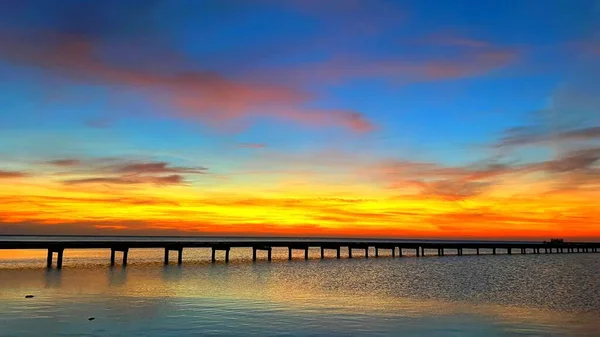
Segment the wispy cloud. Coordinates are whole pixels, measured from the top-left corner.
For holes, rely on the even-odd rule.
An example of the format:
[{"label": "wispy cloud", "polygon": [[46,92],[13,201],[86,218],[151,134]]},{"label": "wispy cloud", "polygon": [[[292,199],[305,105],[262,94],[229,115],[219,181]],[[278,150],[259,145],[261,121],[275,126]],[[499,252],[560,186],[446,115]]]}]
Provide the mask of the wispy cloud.
[{"label": "wispy cloud", "polygon": [[162,161],[157,162],[124,160],[116,158],[110,159],[90,159],[86,160],[74,159],[63,159],[55,160],[48,162],[67,170],[59,175],[76,176],[76,178],[63,179],[63,183],[67,185],[94,184],[109,184],[128,185],[143,184],[166,185],[176,185],[185,184],[185,175],[195,175],[207,173],[208,168],[199,166],[197,167],[185,167],[173,166],[169,163]]},{"label": "wispy cloud", "polygon": [[440,34],[435,34],[431,36],[421,40],[422,43],[427,44],[442,46],[469,47],[472,48],[480,48],[493,47],[493,44],[488,41],[462,36],[455,34],[442,33]]},{"label": "wispy cloud", "polygon": [[575,141],[583,141],[600,140],[600,126],[584,128],[560,131],[549,131],[539,127],[518,127],[507,130],[502,138],[497,145],[500,147],[511,146],[538,145],[542,145],[545,143],[562,142]]},{"label": "wispy cloud", "polygon": [[18,171],[14,171],[0,170],[0,179],[20,178],[28,176],[28,174],[24,172]]},{"label": "wispy cloud", "polygon": [[168,185],[179,185],[185,182],[182,175],[173,174],[175,175],[159,176],[140,176],[136,175],[113,177],[98,177],[79,179],[69,179],[62,181],[68,185],[93,184],[120,184],[118,185],[143,184]]},{"label": "wispy cloud", "polygon": [[600,139],[600,95],[600,63],[597,58],[589,59],[582,56],[582,62],[573,65],[573,74],[553,92],[549,98],[549,102],[546,107],[531,113],[530,121],[518,126],[506,130],[495,146],[500,147],[539,146],[555,146],[553,145],[583,147],[596,144]]},{"label": "wispy cloud", "polygon": [[327,127],[336,126],[355,131],[366,131],[365,125],[354,122],[359,112],[346,113],[336,110],[320,110],[305,108],[306,104],[311,102],[313,96],[296,88],[266,84],[254,81],[228,79],[215,72],[194,70],[176,71],[156,71],[161,63],[160,59],[146,60],[146,67],[142,69],[107,61],[97,55],[98,50],[116,51],[116,46],[74,35],[66,35],[58,33],[36,32],[28,34],[9,34],[5,32],[0,34],[0,58],[16,64],[22,64],[39,68],[57,75],[84,82],[133,88],[149,94],[153,91],[151,98],[171,108],[162,110],[171,117],[202,120],[217,123],[238,120],[245,117],[269,116],[316,127]]},{"label": "wispy cloud", "polygon": [[[435,163],[417,162],[405,160],[399,161],[388,161],[370,169],[370,174],[385,184],[387,188],[395,190],[401,193],[414,194],[424,197],[452,200],[461,200],[473,198],[495,190],[501,189],[506,182],[516,181],[530,177],[528,183],[536,181],[545,183],[545,192],[563,191],[567,187],[571,189],[578,188],[588,189],[598,187],[600,183],[600,148],[587,148],[565,153],[559,153],[551,159],[532,162],[516,162],[500,163],[492,160],[461,166],[447,166]],[[542,193],[536,189],[533,193]]]},{"label": "wispy cloud", "polygon": [[[300,64],[292,69],[281,67],[271,67],[259,69],[250,69],[247,76],[255,78],[282,78],[292,83],[309,83],[313,81],[338,82],[351,80],[370,79],[381,79],[394,83],[404,83],[437,81],[484,76],[507,67],[517,61],[520,56],[520,52],[514,48],[495,46],[476,48],[470,46],[458,45],[461,49],[445,56],[444,52],[436,53],[437,57],[428,56],[420,59],[408,58],[402,55],[381,56],[365,55],[360,53],[334,54],[329,58],[325,60]],[[447,46],[440,44],[439,49]]]},{"label": "wispy cloud", "polygon": [[61,167],[72,167],[80,165],[82,163],[80,160],[76,159],[58,159],[54,160],[48,161],[49,164]]},{"label": "wispy cloud", "polygon": [[266,148],[266,144],[262,143],[253,143],[243,142],[245,143],[241,143],[237,144],[238,147],[243,148],[252,148],[257,149]]},{"label": "wispy cloud", "polygon": [[147,173],[155,174],[172,173],[188,173],[201,174],[205,173],[208,169],[204,167],[189,168],[187,167],[172,167],[169,163],[165,162],[143,162],[141,163],[127,163],[123,164],[111,165],[110,167],[114,168],[115,172],[120,173],[134,173],[138,174]]},{"label": "wispy cloud", "polygon": [[486,163],[481,163],[465,166],[451,167],[432,163],[403,160],[386,162],[372,168],[372,174],[382,179],[388,188],[415,193],[425,197],[431,197],[454,200],[459,200],[480,195],[490,189],[497,181],[500,176],[513,172],[516,169],[506,164],[490,162]]}]

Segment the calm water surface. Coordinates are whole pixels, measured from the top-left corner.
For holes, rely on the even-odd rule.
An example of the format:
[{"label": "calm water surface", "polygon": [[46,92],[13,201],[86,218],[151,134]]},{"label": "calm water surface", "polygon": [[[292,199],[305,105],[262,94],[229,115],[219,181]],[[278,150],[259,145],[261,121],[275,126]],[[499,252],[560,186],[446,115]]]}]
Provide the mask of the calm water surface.
[{"label": "calm water surface", "polygon": [[[162,266],[163,250],[130,250],[128,267],[108,267],[110,251],[106,250],[66,250],[63,270],[45,270],[45,251],[0,251],[0,336],[179,336],[183,335],[214,336],[252,335],[265,336],[352,336],[368,335],[385,336],[600,336],[600,254],[463,256],[429,257],[332,259],[334,252],[325,260],[318,259],[319,250],[311,251],[312,259],[305,262],[301,251],[293,261],[287,261],[287,250],[274,250],[274,261],[251,262],[251,249],[232,249],[230,263],[209,264],[209,249],[185,249],[183,266]],[[27,294],[36,295],[31,299],[24,299]]]}]

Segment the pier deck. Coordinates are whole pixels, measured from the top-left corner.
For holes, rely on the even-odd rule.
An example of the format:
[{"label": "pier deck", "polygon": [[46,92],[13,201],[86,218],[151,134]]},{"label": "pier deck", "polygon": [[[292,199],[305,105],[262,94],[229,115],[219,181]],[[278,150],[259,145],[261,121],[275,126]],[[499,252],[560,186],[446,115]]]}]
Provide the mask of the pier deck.
[{"label": "pier deck", "polygon": [[417,258],[432,252],[438,256],[445,256],[445,252],[452,251],[459,256],[463,256],[463,250],[468,249],[476,253],[471,255],[480,255],[484,249],[494,255],[502,253],[510,255],[514,252],[521,254],[584,253],[599,253],[600,243],[588,242],[561,242],[491,241],[403,240],[395,239],[356,239],[352,238],[338,239],[302,238],[260,238],[168,237],[164,238],[152,237],[55,237],[51,238],[37,237],[32,238],[15,236],[0,238],[0,249],[47,249],[47,266],[51,269],[56,252],[56,267],[61,269],[64,249],[111,249],[110,264],[114,266],[116,252],[122,252],[122,264],[126,266],[129,249],[152,248],[165,249],[164,263],[169,264],[169,251],[178,252],[178,264],[183,264],[183,250],[191,248],[208,248],[212,250],[212,262],[216,260],[216,251],[225,251],[225,261],[229,262],[229,251],[233,248],[251,248],[253,252],[253,260],[257,261],[257,250],[267,251],[267,260],[271,260],[272,248],[287,248],[289,252],[288,258],[292,260],[292,250],[303,250],[305,260],[309,257],[309,248],[321,248],[321,258],[325,257],[324,250],[336,250],[336,257],[340,259],[342,247],[348,250],[348,258],[353,258],[353,252],[357,251],[367,258],[369,257],[369,249],[374,248],[376,258],[381,250],[391,251],[392,257],[404,257],[403,252],[412,251]]}]

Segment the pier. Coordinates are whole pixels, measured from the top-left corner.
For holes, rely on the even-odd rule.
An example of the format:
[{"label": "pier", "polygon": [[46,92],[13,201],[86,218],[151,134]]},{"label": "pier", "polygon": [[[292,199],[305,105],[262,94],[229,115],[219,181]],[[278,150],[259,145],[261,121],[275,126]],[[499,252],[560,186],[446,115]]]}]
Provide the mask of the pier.
[{"label": "pier", "polygon": [[224,262],[229,262],[230,250],[234,248],[252,248],[252,261],[257,261],[260,251],[262,259],[266,252],[266,260],[271,261],[273,248],[288,248],[288,259],[292,260],[294,250],[304,251],[304,260],[309,260],[309,248],[320,248],[320,258],[324,259],[326,250],[336,250],[336,258],[340,260],[342,248],[348,252],[348,258],[360,257],[369,258],[369,249],[374,249],[376,258],[380,257],[380,251],[391,252],[391,258],[405,257],[407,252],[414,252],[414,257],[435,256],[444,257],[448,251],[456,256],[464,256],[464,250],[470,250],[474,256],[484,255],[483,249],[490,255],[504,254],[512,256],[514,251],[520,254],[561,254],[594,253],[600,252],[600,242],[536,242],[514,241],[474,241],[371,239],[273,238],[243,238],[185,237],[95,237],[24,237],[0,237],[0,249],[40,249],[47,250],[47,267],[52,268],[56,259],[56,268],[62,268],[64,251],[75,249],[110,249],[110,265],[114,266],[118,252],[121,256],[123,266],[127,265],[128,253],[130,249],[141,249],[145,248],[164,249],[164,265],[169,264],[169,253],[177,252],[177,264],[183,264],[183,249],[203,248],[212,250],[211,261],[216,263],[216,252],[221,251],[225,253]]}]

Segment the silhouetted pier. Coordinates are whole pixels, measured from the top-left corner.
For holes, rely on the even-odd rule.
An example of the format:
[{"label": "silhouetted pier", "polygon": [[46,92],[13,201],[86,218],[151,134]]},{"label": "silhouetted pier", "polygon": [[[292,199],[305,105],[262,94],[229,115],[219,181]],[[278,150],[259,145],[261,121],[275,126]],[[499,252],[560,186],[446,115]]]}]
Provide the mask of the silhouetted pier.
[{"label": "silhouetted pier", "polygon": [[309,248],[320,248],[320,259],[325,258],[325,250],[335,250],[337,259],[341,258],[341,250],[346,248],[349,258],[353,258],[353,252],[359,252],[368,259],[370,249],[374,249],[376,258],[380,256],[380,251],[390,251],[392,257],[402,257],[411,250],[417,258],[429,255],[445,256],[447,251],[461,257],[466,249],[473,255],[483,255],[483,249],[488,255],[505,254],[512,255],[514,251],[523,254],[599,253],[600,243],[576,242],[472,241],[457,241],[362,239],[258,238],[194,238],[172,237],[161,238],[145,237],[106,237],[100,238],[66,237],[54,238],[36,237],[32,238],[15,236],[0,238],[0,249],[47,249],[47,266],[51,269],[56,254],[56,268],[62,268],[64,251],[68,249],[110,249],[110,264],[114,265],[117,252],[122,254],[122,265],[126,265],[129,249],[138,249],[145,248],[164,249],[164,263],[169,264],[169,252],[176,251],[178,264],[183,264],[183,249],[206,248],[212,250],[211,261],[216,262],[216,251],[225,252],[225,262],[229,262],[229,253],[232,248],[252,248],[252,261],[258,260],[257,252],[266,252],[266,260],[271,261],[273,248],[288,248],[288,260],[293,258],[292,251],[297,250],[304,251],[304,259],[309,259]]}]

